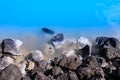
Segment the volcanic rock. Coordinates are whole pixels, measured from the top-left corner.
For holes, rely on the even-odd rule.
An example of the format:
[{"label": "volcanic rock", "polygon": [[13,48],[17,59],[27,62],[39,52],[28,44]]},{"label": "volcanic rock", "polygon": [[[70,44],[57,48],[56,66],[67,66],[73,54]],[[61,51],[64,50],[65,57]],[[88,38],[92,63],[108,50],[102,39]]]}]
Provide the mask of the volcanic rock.
[{"label": "volcanic rock", "polygon": [[51,39],[50,42],[51,44],[57,48],[61,47],[59,46],[64,43],[64,35],[61,33],[58,34]]},{"label": "volcanic rock", "polygon": [[3,53],[7,53],[11,54],[15,56],[22,55],[19,51],[19,49],[22,44],[23,43],[19,40],[17,40],[9,38],[8,39],[4,39],[1,44],[2,51]]},{"label": "volcanic rock", "polygon": [[33,51],[32,50],[29,56],[29,59],[33,61],[38,62],[42,60],[43,59],[43,55],[41,51],[37,50]]},{"label": "volcanic rock", "polygon": [[5,57],[1,58],[0,65],[0,70],[2,70],[11,64],[14,64],[14,60],[10,57],[8,56],[3,56]]},{"label": "volcanic rock", "polygon": [[22,76],[22,74],[18,67],[12,64],[10,65],[3,70],[0,75],[0,80],[21,80]]}]

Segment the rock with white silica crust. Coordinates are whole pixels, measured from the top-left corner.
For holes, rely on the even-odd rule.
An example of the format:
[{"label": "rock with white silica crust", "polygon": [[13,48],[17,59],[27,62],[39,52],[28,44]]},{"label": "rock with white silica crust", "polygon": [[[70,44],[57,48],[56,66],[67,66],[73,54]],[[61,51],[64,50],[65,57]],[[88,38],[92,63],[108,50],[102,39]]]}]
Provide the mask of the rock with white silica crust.
[{"label": "rock with white silica crust", "polygon": [[15,39],[14,39],[16,46],[17,49],[19,50],[23,43],[22,41]]},{"label": "rock with white silica crust", "polygon": [[50,40],[50,43],[56,48],[60,48],[62,44],[66,43],[64,41],[64,35],[61,33],[60,33],[56,35]]},{"label": "rock with white silica crust", "polygon": [[4,69],[11,64],[14,64],[14,60],[10,57],[6,56],[4,56],[0,62],[0,70],[3,70]]},{"label": "rock with white silica crust", "polygon": [[41,61],[43,59],[43,55],[41,51],[37,50],[33,51],[32,50],[29,56],[30,59],[37,62]]},{"label": "rock with white silica crust", "polygon": [[16,39],[8,38],[6,39],[4,39],[1,44],[2,52],[4,53],[8,53],[14,56],[18,56],[23,54],[19,52],[19,50],[21,46],[23,43],[22,41]]},{"label": "rock with white silica crust", "polygon": [[18,68],[19,68],[21,72],[23,77],[26,75],[26,70],[25,70],[27,66],[27,61],[23,61],[18,64]]},{"label": "rock with white silica crust", "polygon": [[90,49],[89,48],[90,51],[89,52],[91,57],[92,48],[92,44],[88,39],[84,37],[80,37],[77,41],[77,43],[79,47],[79,49],[81,49],[85,47],[87,45],[88,45]]},{"label": "rock with white silica crust", "polygon": [[70,50],[66,51],[62,54],[65,55],[66,57],[73,56],[75,55],[75,51],[73,50]]}]

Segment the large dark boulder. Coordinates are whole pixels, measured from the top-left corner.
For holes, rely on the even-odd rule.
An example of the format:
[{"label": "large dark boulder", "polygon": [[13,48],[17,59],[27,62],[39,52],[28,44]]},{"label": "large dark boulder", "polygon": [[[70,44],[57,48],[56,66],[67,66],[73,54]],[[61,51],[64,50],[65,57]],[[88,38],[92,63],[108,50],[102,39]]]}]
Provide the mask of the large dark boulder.
[{"label": "large dark boulder", "polygon": [[11,65],[13,64],[10,65],[3,70],[0,75],[0,80],[21,80],[22,76],[22,74],[18,67],[15,65]]},{"label": "large dark boulder", "polygon": [[119,40],[115,39],[117,38],[109,37],[97,37],[96,40],[96,45],[100,47],[105,47],[103,46],[111,45],[113,47],[118,47],[120,43]]},{"label": "large dark boulder", "polygon": [[120,47],[120,43],[116,38],[106,37],[98,37],[96,40],[96,44],[99,49],[100,56],[101,56],[107,59],[108,60],[115,59],[116,58],[120,58],[120,49],[119,45]]}]

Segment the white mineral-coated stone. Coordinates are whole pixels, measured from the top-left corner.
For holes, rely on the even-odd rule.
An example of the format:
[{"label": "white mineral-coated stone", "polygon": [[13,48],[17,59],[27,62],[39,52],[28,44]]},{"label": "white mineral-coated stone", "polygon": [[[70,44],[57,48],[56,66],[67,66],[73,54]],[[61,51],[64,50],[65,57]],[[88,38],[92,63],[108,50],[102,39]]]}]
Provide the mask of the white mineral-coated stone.
[{"label": "white mineral-coated stone", "polygon": [[33,51],[31,51],[31,55],[33,60],[38,62],[42,60],[43,59],[43,55],[41,51],[37,50]]},{"label": "white mineral-coated stone", "polygon": [[14,64],[14,60],[10,57],[7,56],[3,57],[1,62],[0,63],[0,69],[2,70],[11,64]]},{"label": "white mineral-coated stone", "polygon": [[90,48],[90,55],[92,51],[92,44],[87,38],[81,37],[77,40],[77,43],[79,47],[79,49],[81,49],[85,47],[87,44]]},{"label": "white mineral-coated stone", "polygon": [[17,39],[11,38],[7,38],[13,40],[15,44],[15,49],[8,51],[11,53],[13,54],[11,55],[19,56],[23,54],[19,51],[21,46],[22,46],[23,42]]},{"label": "white mineral-coated stone", "polygon": [[75,51],[74,50],[70,50],[63,53],[66,57],[72,56],[75,56]]},{"label": "white mineral-coated stone", "polygon": [[62,47],[62,45],[66,42],[64,41],[60,42],[56,41],[58,42],[53,42],[54,45],[56,49],[58,49]]},{"label": "white mineral-coated stone", "polygon": [[15,39],[14,39],[16,46],[17,49],[19,50],[23,43],[22,41]]},{"label": "white mineral-coated stone", "polygon": [[25,70],[27,65],[27,61],[24,61],[20,63],[19,62],[18,66],[23,76],[27,75],[26,74],[26,71]]}]

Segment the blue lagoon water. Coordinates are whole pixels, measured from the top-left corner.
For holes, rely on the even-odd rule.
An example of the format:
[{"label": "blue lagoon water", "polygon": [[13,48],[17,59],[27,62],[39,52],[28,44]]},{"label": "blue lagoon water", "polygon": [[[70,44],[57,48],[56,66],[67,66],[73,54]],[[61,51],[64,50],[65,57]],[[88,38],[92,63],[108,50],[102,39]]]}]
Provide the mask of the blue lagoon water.
[{"label": "blue lagoon water", "polygon": [[64,33],[65,37],[72,37],[77,38],[81,36],[89,37],[106,36],[114,36],[119,34],[119,29],[120,15],[120,1],[118,0],[72,0],[0,0],[0,39],[6,38],[8,37],[12,37],[24,40],[24,39],[28,41],[30,40],[39,39],[37,38],[42,39],[44,35],[47,35],[41,31],[41,28],[46,27],[53,30],[57,33]]}]

